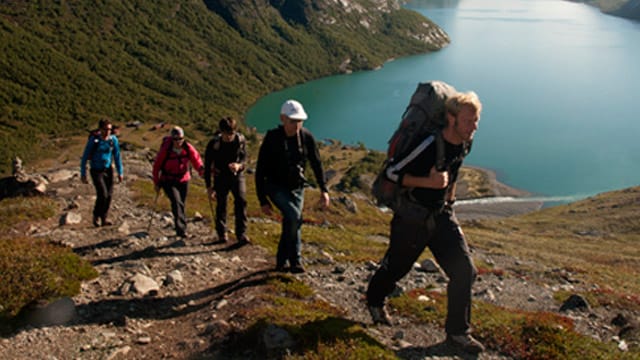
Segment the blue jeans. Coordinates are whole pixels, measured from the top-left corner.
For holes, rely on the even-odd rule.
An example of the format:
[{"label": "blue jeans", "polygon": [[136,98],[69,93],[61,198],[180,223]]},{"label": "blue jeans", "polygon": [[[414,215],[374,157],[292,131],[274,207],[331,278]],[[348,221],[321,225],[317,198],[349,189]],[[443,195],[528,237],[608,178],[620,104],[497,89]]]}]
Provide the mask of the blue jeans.
[{"label": "blue jeans", "polygon": [[278,248],[276,259],[278,266],[285,266],[288,260],[291,267],[301,265],[301,236],[302,214],[304,199],[304,188],[291,190],[285,187],[273,184],[267,184],[267,193],[270,199],[273,203],[280,211],[282,215],[282,231]]}]

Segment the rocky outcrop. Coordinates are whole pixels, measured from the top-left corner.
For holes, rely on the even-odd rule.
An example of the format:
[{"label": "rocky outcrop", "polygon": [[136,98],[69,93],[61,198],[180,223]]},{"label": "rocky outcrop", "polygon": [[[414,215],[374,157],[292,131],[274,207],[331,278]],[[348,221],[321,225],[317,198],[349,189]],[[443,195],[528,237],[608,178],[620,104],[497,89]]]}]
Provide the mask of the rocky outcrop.
[{"label": "rocky outcrop", "polygon": [[45,179],[36,175],[30,175],[26,173],[22,165],[22,160],[17,157],[13,159],[13,172],[12,176],[7,177],[0,179],[0,200],[6,198],[22,196],[31,196],[45,194],[47,183]]}]

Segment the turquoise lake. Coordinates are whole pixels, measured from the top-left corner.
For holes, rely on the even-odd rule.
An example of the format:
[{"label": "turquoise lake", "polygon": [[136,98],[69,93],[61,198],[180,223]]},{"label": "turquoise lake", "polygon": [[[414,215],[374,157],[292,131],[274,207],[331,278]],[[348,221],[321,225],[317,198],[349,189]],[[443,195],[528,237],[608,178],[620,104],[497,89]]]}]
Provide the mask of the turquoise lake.
[{"label": "turquoise lake", "polygon": [[373,149],[384,150],[418,82],[436,79],[445,81],[464,91],[476,90],[484,105],[479,129],[466,164],[494,170],[502,182],[538,195],[568,201],[607,191],[640,184],[640,118],[638,111],[640,91],[640,23],[603,14],[593,7],[561,0],[447,0],[441,1],[412,1],[406,7],[422,13],[443,28],[452,39],[452,43],[441,51],[389,61],[379,70],[328,77],[273,93],[259,100],[246,114],[247,123],[262,132],[277,125],[280,104],[291,97],[302,102],[309,116],[305,124],[318,139],[333,138],[348,144],[362,143]]}]

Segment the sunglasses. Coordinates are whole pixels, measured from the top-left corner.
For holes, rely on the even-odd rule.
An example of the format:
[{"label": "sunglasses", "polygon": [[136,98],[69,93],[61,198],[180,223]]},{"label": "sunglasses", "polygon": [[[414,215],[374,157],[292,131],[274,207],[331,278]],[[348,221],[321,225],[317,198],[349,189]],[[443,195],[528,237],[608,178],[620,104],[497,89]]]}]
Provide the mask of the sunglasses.
[{"label": "sunglasses", "polygon": [[184,140],[184,137],[173,137],[173,140],[176,141],[180,141]]}]

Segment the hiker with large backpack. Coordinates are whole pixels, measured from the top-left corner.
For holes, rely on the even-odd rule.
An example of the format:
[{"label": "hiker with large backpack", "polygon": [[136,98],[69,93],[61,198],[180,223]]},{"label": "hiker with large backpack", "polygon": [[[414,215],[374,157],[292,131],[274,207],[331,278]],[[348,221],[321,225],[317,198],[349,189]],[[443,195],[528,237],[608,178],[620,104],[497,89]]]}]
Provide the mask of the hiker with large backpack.
[{"label": "hiker with large backpack", "polygon": [[246,234],[247,224],[247,217],[246,182],[244,174],[246,155],[246,140],[243,134],[237,131],[237,121],[231,117],[224,117],[219,122],[219,129],[208,144],[205,153],[204,176],[209,198],[217,202],[215,218],[215,226],[219,241],[228,242],[226,221],[227,205],[227,200],[229,192],[233,193],[234,201],[235,227],[236,240],[241,244],[249,243],[249,239]]},{"label": "hiker with large backpack", "polygon": [[[408,273],[425,248],[429,247],[435,259],[449,278],[447,289],[448,300],[445,327],[448,344],[470,353],[478,353],[484,350],[483,345],[471,336],[471,292],[476,273],[466,240],[453,210],[456,182],[464,157],[468,152],[478,124],[482,106],[475,92],[459,93],[443,82],[432,82],[419,85],[398,129],[391,139],[386,166],[379,177],[386,177],[384,181],[376,180],[374,195],[381,201],[392,207],[394,211],[390,232],[390,244],[377,270],[370,280],[366,294],[367,306],[374,322],[391,326],[391,319],[385,308],[385,298],[396,288],[396,283]],[[381,195],[380,182],[395,184],[396,188],[388,187],[386,197]],[[389,193],[396,197],[395,201],[389,201]]]},{"label": "hiker with large backpack", "polygon": [[156,193],[162,188],[164,192],[171,201],[171,207],[174,220],[174,225],[177,237],[184,238],[187,236],[186,231],[187,227],[185,209],[186,200],[188,189],[188,184],[191,178],[191,166],[200,174],[198,175],[203,176],[204,169],[202,160],[198,151],[189,143],[184,139],[184,130],[177,126],[172,128],[170,136],[165,137],[160,148],[153,165],[153,180]]},{"label": "hiker with large backpack", "polygon": [[326,185],[318,149],[313,134],[302,126],[303,122],[308,117],[302,105],[296,100],[286,100],[281,107],[280,116],[281,125],[267,132],[260,147],[255,174],[256,190],[262,212],[268,216],[272,214],[272,203],[278,208],[282,215],[282,231],[276,257],[276,271],[289,271],[293,273],[305,273],[301,257],[301,235],[302,215],[304,199],[304,187],[306,183],[305,172],[306,162],[309,161],[321,192],[320,205],[325,208],[329,206],[330,199]]},{"label": "hiker with large backpack", "polygon": [[118,182],[123,182],[123,169],[118,138],[112,134],[113,126],[110,121],[106,119],[99,120],[99,129],[90,133],[81,160],[80,168],[81,180],[84,184],[88,183],[86,172],[86,164],[88,160],[90,164],[90,175],[96,191],[96,200],[94,205],[92,222],[95,227],[113,225],[107,218],[112,198],[113,184],[113,165],[115,162],[115,167],[118,174]]}]

